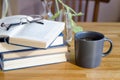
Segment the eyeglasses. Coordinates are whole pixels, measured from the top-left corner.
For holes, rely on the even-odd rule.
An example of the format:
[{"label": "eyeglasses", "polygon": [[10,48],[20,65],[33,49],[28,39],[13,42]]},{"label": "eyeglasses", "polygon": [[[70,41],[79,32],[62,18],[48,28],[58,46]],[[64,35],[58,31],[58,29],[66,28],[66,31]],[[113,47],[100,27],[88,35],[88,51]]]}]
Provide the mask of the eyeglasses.
[{"label": "eyeglasses", "polygon": [[[20,22],[16,23],[6,24],[4,22],[0,24],[2,25],[0,27],[5,28],[6,31],[8,31],[11,27],[19,25],[27,24],[32,23],[44,24],[41,20],[44,18],[42,16],[32,15],[30,16],[34,19],[33,20],[29,20],[27,17],[24,17],[20,18]],[[23,22],[23,20],[24,20],[24,21]]]}]

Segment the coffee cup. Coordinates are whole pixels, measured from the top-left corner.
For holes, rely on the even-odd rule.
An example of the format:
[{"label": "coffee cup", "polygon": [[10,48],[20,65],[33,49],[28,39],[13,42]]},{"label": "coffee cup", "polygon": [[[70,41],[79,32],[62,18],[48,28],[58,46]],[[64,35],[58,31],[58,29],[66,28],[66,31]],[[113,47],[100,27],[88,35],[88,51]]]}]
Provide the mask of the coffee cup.
[{"label": "coffee cup", "polygon": [[[112,50],[112,46],[113,46],[111,39],[107,38],[101,33],[93,31],[82,31],[84,32],[79,32],[75,34],[75,57],[76,65],[81,66],[79,67],[90,68],[94,68],[100,65],[101,61],[101,58],[105,56],[109,55]],[[110,46],[108,50],[109,51],[103,52],[104,46],[104,42],[107,41],[110,43]]]}]

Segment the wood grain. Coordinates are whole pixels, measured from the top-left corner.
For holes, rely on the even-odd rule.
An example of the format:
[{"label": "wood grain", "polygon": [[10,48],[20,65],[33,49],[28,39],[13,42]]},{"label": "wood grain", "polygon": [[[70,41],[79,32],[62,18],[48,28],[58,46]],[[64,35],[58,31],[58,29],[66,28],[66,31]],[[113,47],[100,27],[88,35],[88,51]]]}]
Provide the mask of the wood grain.
[{"label": "wood grain", "polygon": [[[100,66],[96,68],[90,69],[79,67],[74,64],[74,39],[71,43],[70,52],[70,58],[71,56],[70,62],[66,62],[62,63],[49,65],[43,66],[41,66],[29,68],[17,70],[8,71],[4,72],[0,71],[0,80],[120,80],[120,23],[78,23],[78,25],[81,25],[84,29],[86,31],[97,31],[102,33],[106,35],[104,36],[111,38],[113,42],[113,49],[111,53],[111,54],[106,57],[103,57],[102,62]],[[110,47],[109,46],[108,44],[105,44],[105,47],[106,49]]]},{"label": "wood grain", "polygon": [[2,16],[2,6],[3,0],[0,0],[0,19]]}]

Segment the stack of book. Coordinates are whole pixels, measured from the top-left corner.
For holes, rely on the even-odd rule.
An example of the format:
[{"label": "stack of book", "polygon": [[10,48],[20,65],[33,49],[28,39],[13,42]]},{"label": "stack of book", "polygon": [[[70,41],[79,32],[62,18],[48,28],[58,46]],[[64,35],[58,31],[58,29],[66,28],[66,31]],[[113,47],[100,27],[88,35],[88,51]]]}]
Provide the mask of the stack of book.
[{"label": "stack of book", "polygon": [[[64,30],[64,23],[60,22],[46,20],[42,20],[42,23],[44,24],[39,24],[35,22],[33,23],[27,23],[25,21],[23,22],[27,24],[21,25],[17,25],[21,17],[25,17],[29,19],[31,19],[31,22],[32,22],[32,18],[27,16],[20,15],[14,16],[4,18],[0,20],[0,24],[3,24],[4,21],[4,26],[1,26],[0,31],[0,66],[1,70],[12,70],[16,69],[25,68],[29,67],[42,65],[51,64],[63,62],[67,61],[66,60],[67,47],[64,42],[62,31]],[[12,25],[10,29],[8,30],[3,27],[10,27],[10,25]]]}]

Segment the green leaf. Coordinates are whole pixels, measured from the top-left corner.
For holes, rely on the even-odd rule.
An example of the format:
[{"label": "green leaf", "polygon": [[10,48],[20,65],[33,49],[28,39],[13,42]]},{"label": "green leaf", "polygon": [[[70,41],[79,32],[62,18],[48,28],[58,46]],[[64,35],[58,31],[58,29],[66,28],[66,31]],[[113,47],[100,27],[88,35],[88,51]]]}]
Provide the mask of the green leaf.
[{"label": "green leaf", "polygon": [[76,33],[84,30],[83,29],[81,26],[77,26],[77,25],[72,19],[71,21],[72,30],[75,34]]},{"label": "green leaf", "polygon": [[80,32],[83,31],[83,28],[79,26],[74,26],[72,29],[74,33]]},{"label": "green leaf", "polygon": [[[76,33],[84,30],[83,29],[83,28],[79,26],[77,26],[76,22],[72,19],[74,15],[75,16],[80,16],[84,15],[82,12],[76,13],[72,8],[65,4],[64,4],[62,0],[56,0],[57,3],[56,4],[58,5],[58,2],[63,6],[67,14],[69,19],[70,19],[70,24],[72,28],[72,31]],[[60,13],[59,9],[58,12],[50,19],[54,19],[53,20],[57,18],[60,14]],[[58,7],[59,6],[57,6],[57,7]]]},{"label": "green leaf", "polygon": [[49,20],[53,20],[57,18],[60,14],[60,12],[58,12],[53,15],[55,16],[51,16],[53,17]]},{"label": "green leaf", "polygon": [[76,26],[76,24],[71,18],[71,26]]}]

